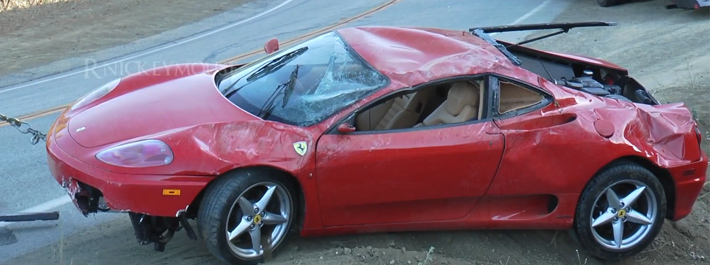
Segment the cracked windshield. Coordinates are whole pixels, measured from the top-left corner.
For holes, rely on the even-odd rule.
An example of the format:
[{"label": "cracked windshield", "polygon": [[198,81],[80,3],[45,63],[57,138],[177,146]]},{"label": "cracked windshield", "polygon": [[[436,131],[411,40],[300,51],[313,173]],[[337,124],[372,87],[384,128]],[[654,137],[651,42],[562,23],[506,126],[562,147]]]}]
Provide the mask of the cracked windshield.
[{"label": "cracked windshield", "polygon": [[341,39],[336,33],[329,33],[273,55],[257,63],[234,70],[235,73],[226,72],[219,82],[219,90],[236,105],[262,118],[297,125],[306,126],[318,122],[387,84],[387,79],[361,59]]}]

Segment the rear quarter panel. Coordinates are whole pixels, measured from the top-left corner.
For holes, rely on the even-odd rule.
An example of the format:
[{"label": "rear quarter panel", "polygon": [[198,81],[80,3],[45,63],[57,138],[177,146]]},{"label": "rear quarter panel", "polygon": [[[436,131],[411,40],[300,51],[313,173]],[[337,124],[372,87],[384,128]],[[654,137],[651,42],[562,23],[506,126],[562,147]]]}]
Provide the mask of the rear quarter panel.
[{"label": "rear quarter panel", "polygon": [[[486,196],[495,197],[518,196],[550,194],[569,201],[560,201],[556,215],[563,217],[573,217],[578,196],[592,177],[607,164],[624,157],[633,157],[645,159],[663,168],[670,168],[686,165],[701,159],[701,151],[694,136],[694,124],[692,116],[682,103],[656,106],[639,105],[628,102],[602,98],[576,91],[561,89],[557,86],[543,80],[541,85],[554,93],[557,101],[538,111],[496,121],[505,137],[505,151],[497,174]],[[610,137],[603,137],[597,130],[603,127],[610,128],[613,133]]]}]

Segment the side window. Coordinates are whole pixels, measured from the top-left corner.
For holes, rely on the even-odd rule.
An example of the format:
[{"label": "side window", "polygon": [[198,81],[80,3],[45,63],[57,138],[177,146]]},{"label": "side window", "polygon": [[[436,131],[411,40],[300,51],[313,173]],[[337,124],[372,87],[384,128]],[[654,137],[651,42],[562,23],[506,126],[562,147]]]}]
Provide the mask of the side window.
[{"label": "side window", "polygon": [[357,131],[374,131],[402,129],[468,122],[487,118],[487,108],[485,103],[486,77],[476,77],[467,79],[421,86],[406,94],[391,97],[358,113],[355,118],[354,124]]},{"label": "side window", "polygon": [[544,96],[538,92],[515,83],[503,80],[499,80],[499,91],[498,114],[505,114],[536,105],[546,100]]}]

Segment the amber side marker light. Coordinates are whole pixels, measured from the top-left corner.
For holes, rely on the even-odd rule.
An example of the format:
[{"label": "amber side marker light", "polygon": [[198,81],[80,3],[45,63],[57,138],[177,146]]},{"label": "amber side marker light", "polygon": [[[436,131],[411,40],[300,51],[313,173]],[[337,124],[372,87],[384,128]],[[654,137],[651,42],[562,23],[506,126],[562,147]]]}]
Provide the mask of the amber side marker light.
[{"label": "amber side marker light", "polygon": [[163,189],[162,194],[165,196],[179,196],[181,192],[179,189]]},{"label": "amber side marker light", "polygon": [[688,169],[690,170],[686,170],[682,172],[682,175],[685,176],[694,176],[696,171],[694,170],[696,169]]}]

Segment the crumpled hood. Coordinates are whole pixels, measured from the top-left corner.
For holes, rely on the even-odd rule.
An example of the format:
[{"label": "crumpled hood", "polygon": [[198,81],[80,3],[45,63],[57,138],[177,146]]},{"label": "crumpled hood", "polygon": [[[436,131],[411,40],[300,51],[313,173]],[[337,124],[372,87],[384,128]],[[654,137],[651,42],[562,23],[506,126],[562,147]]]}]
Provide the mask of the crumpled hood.
[{"label": "crumpled hood", "polygon": [[72,138],[83,147],[89,148],[161,133],[185,127],[211,123],[259,119],[235,106],[220,94],[215,85],[211,70],[219,69],[219,65],[191,64],[165,67],[126,77],[119,84],[113,91],[84,109],[79,109],[77,113],[72,114],[67,127]]}]

